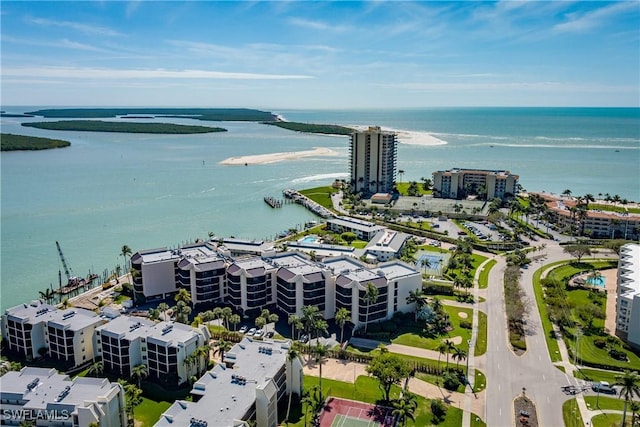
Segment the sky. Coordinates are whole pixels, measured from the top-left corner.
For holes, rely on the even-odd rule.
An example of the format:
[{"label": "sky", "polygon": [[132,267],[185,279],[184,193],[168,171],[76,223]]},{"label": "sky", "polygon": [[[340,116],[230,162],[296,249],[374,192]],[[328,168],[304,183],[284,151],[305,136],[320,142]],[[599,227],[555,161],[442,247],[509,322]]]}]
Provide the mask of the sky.
[{"label": "sky", "polygon": [[128,1],[0,1],[1,70],[0,97],[1,105],[58,106],[134,106],[239,107],[277,109],[413,108],[459,106],[640,106],[640,2],[568,1],[359,2],[263,1]]}]

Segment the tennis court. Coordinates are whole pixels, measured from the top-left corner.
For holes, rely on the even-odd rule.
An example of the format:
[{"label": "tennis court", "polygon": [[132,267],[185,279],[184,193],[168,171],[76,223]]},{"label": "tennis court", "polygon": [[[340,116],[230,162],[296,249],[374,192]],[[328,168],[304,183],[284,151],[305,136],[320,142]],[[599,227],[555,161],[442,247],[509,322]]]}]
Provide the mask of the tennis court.
[{"label": "tennis court", "polygon": [[416,254],[417,258],[416,266],[421,269],[423,273],[433,275],[441,275],[444,268],[449,257],[449,254],[429,252],[425,251],[420,251]]},{"label": "tennis court", "polygon": [[330,397],[320,417],[320,427],[392,427],[394,424],[394,418],[391,413],[392,409],[385,407],[344,399],[334,398]]}]

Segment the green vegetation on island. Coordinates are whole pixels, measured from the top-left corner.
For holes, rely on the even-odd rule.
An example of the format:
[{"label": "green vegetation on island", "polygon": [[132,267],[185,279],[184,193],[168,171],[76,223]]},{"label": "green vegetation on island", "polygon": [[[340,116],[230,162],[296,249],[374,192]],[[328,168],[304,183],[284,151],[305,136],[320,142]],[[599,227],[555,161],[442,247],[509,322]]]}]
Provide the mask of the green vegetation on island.
[{"label": "green vegetation on island", "polygon": [[10,134],[1,133],[0,136],[0,151],[34,150],[40,150],[67,147],[71,145],[68,141],[53,139],[30,136]]},{"label": "green vegetation on island", "polygon": [[355,131],[355,129],[350,128],[337,125],[315,124],[294,122],[276,121],[262,122],[268,125],[272,125],[286,129],[300,132],[325,134],[334,135],[349,135]]},{"label": "green vegetation on island", "polygon": [[51,130],[80,131],[106,132],[129,133],[168,134],[192,134],[218,132],[226,132],[225,128],[199,126],[183,125],[168,123],[146,123],[132,122],[128,123],[118,122],[79,120],[67,120],[69,121],[45,122],[22,123],[22,126]]},{"label": "green vegetation on island", "polygon": [[25,114],[21,114],[7,113],[2,112],[1,114],[0,112],[0,117],[13,118],[30,118],[35,116]]},{"label": "green vegetation on island", "polygon": [[165,117],[188,118],[207,121],[268,121],[275,120],[275,115],[270,112],[243,108],[78,108],[76,109],[43,109],[26,113],[47,118],[108,118],[129,115],[154,115]]}]

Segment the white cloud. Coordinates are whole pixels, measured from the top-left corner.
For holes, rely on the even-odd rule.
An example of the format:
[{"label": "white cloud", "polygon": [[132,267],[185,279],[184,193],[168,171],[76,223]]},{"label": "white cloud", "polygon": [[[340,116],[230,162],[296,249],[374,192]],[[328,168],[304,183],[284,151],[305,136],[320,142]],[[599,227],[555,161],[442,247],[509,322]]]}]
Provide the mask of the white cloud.
[{"label": "white cloud", "polygon": [[293,17],[289,21],[292,25],[315,30],[337,32],[344,32],[348,30],[348,27],[343,25],[333,25],[325,22],[319,21],[314,21],[302,18],[297,18]]},{"label": "white cloud", "polygon": [[112,29],[106,27],[89,25],[76,22],[64,21],[57,21],[41,18],[32,18],[28,21],[34,24],[42,26],[54,26],[68,28],[87,34],[95,34],[105,36],[121,36],[122,34]]},{"label": "white cloud", "polygon": [[110,80],[125,79],[220,79],[243,80],[285,80],[308,79],[313,78],[313,76],[302,75],[268,74],[198,70],[176,70],[154,69],[145,70],[131,69],[80,68],[68,67],[52,67],[32,68],[26,67],[24,68],[2,68],[1,72],[3,77],[9,76],[47,78],[92,79],[106,79]]},{"label": "white cloud", "polygon": [[567,14],[568,21],[556,25],[553,29],[557,32],[584,32],[600,26],[614,16],[628,12],[633,10],[638,11],[638,2],[633,1],[627,2],[618,2],[595,10],[580,14],[576,13]]}]

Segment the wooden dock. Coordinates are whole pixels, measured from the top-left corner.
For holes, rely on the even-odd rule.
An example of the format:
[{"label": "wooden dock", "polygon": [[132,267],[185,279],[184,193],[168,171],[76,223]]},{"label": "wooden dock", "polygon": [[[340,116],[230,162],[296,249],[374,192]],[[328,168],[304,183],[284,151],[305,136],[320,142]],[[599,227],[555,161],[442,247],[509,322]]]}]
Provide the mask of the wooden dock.
[{"label": "wooden dock", "polygon": [[264,199],[265,203],[266,203],[272,208],[281,208],[283,205],[283,201],[269,196],[265,196]]}]

